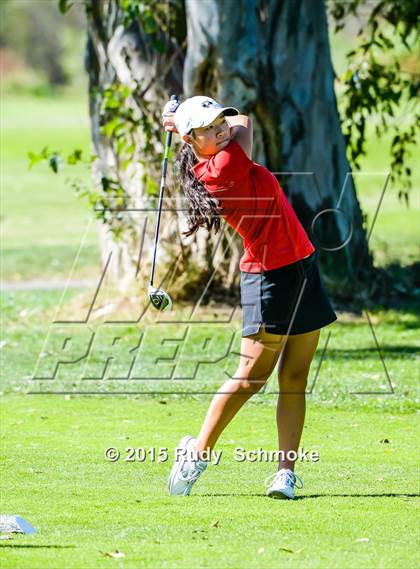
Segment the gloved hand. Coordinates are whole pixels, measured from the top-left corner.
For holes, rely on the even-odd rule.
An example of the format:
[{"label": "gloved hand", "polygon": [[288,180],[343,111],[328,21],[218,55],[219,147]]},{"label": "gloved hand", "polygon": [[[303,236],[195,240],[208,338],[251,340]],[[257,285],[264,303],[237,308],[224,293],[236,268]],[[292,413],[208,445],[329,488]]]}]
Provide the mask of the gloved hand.
[{"label": "gloved hand", "polygon": [[163,118],[169,114],[167,113],[174,113],[178,107],[180,103],[178,101],[174,100],[169,100],[165,105],[163,109],[162,116]]},{"label": "gloved hand", "polygon": [[173,117],[175,112],[179,105],[179,102],[176,100],[169,100],[165,105],[162,114],[162,123],[165,129],[165,130],[173,132],[178,134],[174,121]]}]

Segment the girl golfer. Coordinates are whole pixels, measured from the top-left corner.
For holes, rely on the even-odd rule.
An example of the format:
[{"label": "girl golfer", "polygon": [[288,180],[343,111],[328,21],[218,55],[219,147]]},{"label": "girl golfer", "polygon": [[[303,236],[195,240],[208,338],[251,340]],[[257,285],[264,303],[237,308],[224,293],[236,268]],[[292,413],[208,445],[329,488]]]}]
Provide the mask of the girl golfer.
[{"label": "girl golfer", "polygon": [[[230,107],[223,107],[210,97],[196,96],[186,100],[172,113],[166,105],[163,115],[163,125],[166,129],[179,134],[184,144],[175,161],[175,169],[189,205],[189,230],[185,235],[191,235],[201,226],[219,231],[221,217],[243,237],[244,253],[240,261],[243,325],[240,361],[234,377],[225,382],[212,400],[198,436],[184,436],[180,442],[168,482],[170,495],[189,495],[193,485],[208,466],[210,453],[223,431],[246,401],[262,388],[278,362],[279,397],[277,407],[277,419],[280,463],[278,471],[266,480],[268,496],[293,499],[295,485],[303,483],[294,472],[294,461],[287,456],[289,451],[298,451],[305,415],[305,390],[309,369],[320,337],[320,329],[337,319],[322,285],[317,264],[317,253],[276,179],[266,168],[252,161],[253,129],[251,119]],[[295,460],[296,454],[290,453]]]}]

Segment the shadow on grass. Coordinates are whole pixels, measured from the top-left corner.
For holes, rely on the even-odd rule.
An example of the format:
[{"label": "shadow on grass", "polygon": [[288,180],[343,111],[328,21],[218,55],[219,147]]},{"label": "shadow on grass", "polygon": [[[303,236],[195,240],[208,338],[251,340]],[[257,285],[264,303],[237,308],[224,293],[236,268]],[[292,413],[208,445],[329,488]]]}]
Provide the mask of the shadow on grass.
[{"label": "shadow on grass", "polygon": [[26,544],[20,544],[4,543],[6,544],[1,544],[0,548],[6,548],[4,547],[15,548],[58,548],[62,549],[69,548],[74,548],[77,546],[71,545],[48,545]]},{"label": "shadow on grass", "polygon": [[364,278],[358,271],[357,276],[359,280],[357,291],[342,286],[339,281],[329,292],[339,310],[341,305],[344,310],[351,310],[359,314],[365,307],[369,310],[382,309],[386,310],[393,309],[397,311],[409,312],[418,315],[418,311],[416,307],[420,294],[420,262],[416,261],[403,265],[398,260],[383,266],[375,267],[369,276],[365,275]]},{"label": "shadow on grass", "polygon": [[[377,359],[378,355],[378,351],[376,347],[372,347],[370,348],[338,349],[328,348],[327,353],[329,359],[340,359],[338,360],[347,359],[356,360]],[[416,356],[418,353],[418,348],[414,346],[393,346],[384,344],[380,344],[380,350],[383,356],[387,359],[400,359],[405,356]]]},{"label": "shadow on grass", "polygon": [[333,497],[366,498],[382,498],[386,497],[403,498],[419,498],[420,494],[416,493],[373,493],[371,494],[311,494],[300,496],[294,498],[298,500],[300,499],[327,498]]},{"label": "shadow on grass", "polygon": [[[300,496],[295,496],[294,500],[321,498],[346,497],[349,498],[377,498],[392,497],[401,498],[408,497],[406,498],[415,497],[420,498],[420,493],[383,493],[361,494],[352,494],[311,494]],[[207,493],[205,494],[196,495],[195,497],[258,497],[267,498],[268,496],[263,493]]]}]

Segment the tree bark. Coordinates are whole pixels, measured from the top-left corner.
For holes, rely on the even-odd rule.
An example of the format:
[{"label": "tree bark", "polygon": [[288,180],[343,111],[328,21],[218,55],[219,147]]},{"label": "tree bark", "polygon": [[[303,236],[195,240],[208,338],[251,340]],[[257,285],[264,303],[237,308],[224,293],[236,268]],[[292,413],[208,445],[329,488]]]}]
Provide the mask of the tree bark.
[{"label": "tree bark", "polygon": [[352,296],[358,286],[363,289],[362,279],[372,272],[372,260],[369,254],[362,216],[346,155],[345,143],[341,130],[334,88],[334,75],[330,53],[325,6],[323,0],[201,0],[186,0],[188,29],[188,48],[184,68],[184,91],[186,96],[207,93],[253,117],[254,127],[254,159],[274,172],[281,172],[280,181],[306,231],[319,250],[324,274],[332,289],[341,296]]},{"label": "tree bark", "polygon": [[[161,132],[160,117],[162,103],[166,101],[168,92],[182,92],[182,69],[185,49],[173,45],[162,55],[151,46],[140,21],[133,21],[128,27],[123,26],[124,14],[117,0],[88,0],[87,7],[88,40],[86,50],[85,66],[89,76],[89,105],[93,148],[98,158],[93,164],[93,177],[95,186],[100,190],[103,176],[118,179],[129,197],[128,206],[118,219],[111,209],[108,221],[99,227],[103,269],[108,264],[107,273],[122,291],[128,288],[137,276],[140,241],[144,238],[142,262],[143,268],[149,266],[149,259],[143,254],[150,252],[153,243],[155,216],[149,212],[154,211],[143,181],[145,169],[140,160],[145,144],[145,139],[140,128],[134,133],[135,149],[127,169],[121,168],[121,159],[116,153],[110,139],[101,132],[101,109],[104,99],[104,90],[112,84],[126,85],[133,93],[121,106],[133,109],[136,119],[146,112],[152,113],[156,130]],[[158,264],[167,265],[172,261],[162,245],[158,250]],[[155,156],[160,158],[163,154],[163,146],[158,137],[155,143]],[[149,172],[158,185],[160,178],[160,169],[153,169],[151,165]],[[121,238],[117,241],[110,228],[122,227]],[[165,227],[160,234],[160,241],[165,241]],[[138,212],[149,210],[147,214]]]}]

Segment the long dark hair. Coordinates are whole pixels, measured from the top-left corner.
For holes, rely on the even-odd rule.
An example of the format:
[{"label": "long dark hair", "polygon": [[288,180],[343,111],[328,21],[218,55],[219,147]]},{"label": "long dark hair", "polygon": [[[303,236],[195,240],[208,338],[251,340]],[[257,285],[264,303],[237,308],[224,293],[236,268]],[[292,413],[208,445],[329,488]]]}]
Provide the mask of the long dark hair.
[{"label": "long dark hair", "polygon": [[219,200],[211,196],[202,183],[200,183],[194,175],[191,169],[198,161],[191,147],[186,142],[177,155],[174,162],[174,169],[177,183],[182,188],[188,203],[188,222],[189,230],[183,232],[183,235],[189,236],[196,232],[201,227],[205,227],[209,232],[213,227],[216,234],[220,228],[220,216],[221,208]]}]

